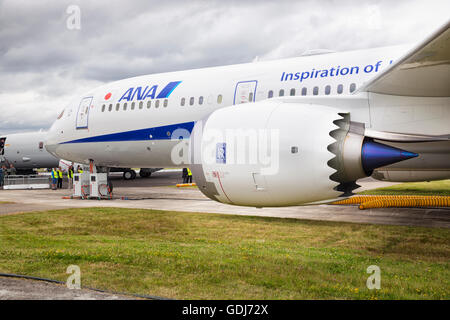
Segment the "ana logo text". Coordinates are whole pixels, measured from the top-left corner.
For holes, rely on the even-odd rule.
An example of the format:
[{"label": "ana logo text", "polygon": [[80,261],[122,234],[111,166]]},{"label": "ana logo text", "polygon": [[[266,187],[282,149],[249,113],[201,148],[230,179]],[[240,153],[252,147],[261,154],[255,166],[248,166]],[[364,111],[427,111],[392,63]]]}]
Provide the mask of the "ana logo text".
[{"label": "ana logo text", "polygon": [[168,84],[156,95],[158,91],[158,85],[137,87],[132,87],[126,90],[119,100],[120,103],[122,100],[131,101],[135,99],[139,100],[152,99],[157,99],[161,99],[168,98],[172,92],[182,81],[175,81]]}]

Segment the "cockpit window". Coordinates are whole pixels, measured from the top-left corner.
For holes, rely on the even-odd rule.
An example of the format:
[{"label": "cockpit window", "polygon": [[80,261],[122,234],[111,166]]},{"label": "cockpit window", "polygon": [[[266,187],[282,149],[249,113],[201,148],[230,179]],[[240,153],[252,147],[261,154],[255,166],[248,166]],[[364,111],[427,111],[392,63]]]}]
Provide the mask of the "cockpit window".
[{"label": "cockpit window", "polygon": [[63,109],[61,113],[58,115],[57,120],[61,119],[64,114],[65,109]]}]

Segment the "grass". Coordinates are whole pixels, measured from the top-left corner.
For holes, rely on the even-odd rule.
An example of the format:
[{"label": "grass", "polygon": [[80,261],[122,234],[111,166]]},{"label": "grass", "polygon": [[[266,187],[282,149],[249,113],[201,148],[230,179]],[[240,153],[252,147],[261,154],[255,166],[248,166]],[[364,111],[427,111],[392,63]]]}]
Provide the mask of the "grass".
[{"label": "grass", "polygon": [[420,182],[404,183],[388,187],[381,188],[365,191],[358,194],[366,195],[426,195],[433,196],[431,195],[444,196],[450,196],[450,180],[439,180],[441,181]]},{"label": "grass", "polygon": [[5,201],[0,201],[0,204],[11,204],[15,202]]},{"label": "grass", "polygon": [[[310,221],[288,219],[114,208],[85,208],[30,213],[0,217],[0,272],[33,275],[66,281],[65,269],[73,263],[81,267],[82,285],[116,291],[145,294],[184,299],[450,299],[450,230],[442,228],[425,228]],[[381,267],[381,290],[366,289],[367,268],[370,264]]]}]

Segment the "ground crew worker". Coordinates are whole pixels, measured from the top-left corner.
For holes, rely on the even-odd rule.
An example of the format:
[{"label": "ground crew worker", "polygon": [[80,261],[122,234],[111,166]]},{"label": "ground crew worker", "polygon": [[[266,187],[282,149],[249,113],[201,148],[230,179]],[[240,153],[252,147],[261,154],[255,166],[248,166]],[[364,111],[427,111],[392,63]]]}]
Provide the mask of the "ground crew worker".
[{"label": "ground crew worker", "polygon": [[60,166],[59,168],[58,166],[57,172],[58,176],[57,174],[57,188],[62,189],[63,173]]},{"label": "ground crew worker", "polygon": [[51,172],[52,186],[52,190],[56,190],[56,186],[58,179],[58,173],[56,169],[57,168],[53,168]]},{"label": "ground crew worker", "polygon": [[8,171],[8,175],[14,175],[12,176],[16,175],[16,170],[14,166],[12,165],[14,164],[10,164],[10,167]]},{"label": "ground crew worker", "polygon": [[81,167],[82,166],[78,166],[77,168],[77,172],[79,173],[83,173],[83,171]]},{"label": "ground crew worker", "polygon": [[4,176],[3,167],[0,167],[0,187],[3,187]]},{"label": "ground crew worker", "polygon": [[182,175],[183,183],[187,183],[188,175],[188,173],[187,168],[183,168],[182,171]]},{"label": "ground crew worker", "polygon": [[3,179],[3,187],[4,185],[5,176],[6,178],[8,175],[7,169],[6,165],[2,165]]},{"label": "ground crew worker", "polygon": [[70,166],[67,172],[68,180],[68,189],[72,189],[73,185],[73,176],[74,172],[73,170],[73,166]]},{"label": "ground crew worker", "polygon": [[190,169],[188,167],[187,169],[188,174],[187,179],[187,183],[192,183],[192,173]]}]

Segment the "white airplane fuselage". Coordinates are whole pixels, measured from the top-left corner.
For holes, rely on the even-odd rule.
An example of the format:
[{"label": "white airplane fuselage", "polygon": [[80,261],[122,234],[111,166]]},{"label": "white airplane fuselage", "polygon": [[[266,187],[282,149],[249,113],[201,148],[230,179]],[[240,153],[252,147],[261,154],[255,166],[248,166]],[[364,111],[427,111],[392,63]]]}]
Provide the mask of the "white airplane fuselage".
[{"label": "white airplane fuselage", "polygon": [[[111,167],[159,167],[186,166],[172,161],[171,153],[178,140],[173,138],[173,130],[180,129],[190,132],[196,121],[203,119],[216,110],[227,107],[239,108],[240,104],[280,99],[340,108],[351,114],[351,120],[365,124],[366,128],[383,131],[430,135],[445,135],[449,133],[450,113],[450,97],[418,97],[390,96],[356,91],[367,81],[386,68],[405,51],[404,45],[374,49],[306,56],[276,61],[270,61],[141,76],[122,80],[101,86],[71,101],[50,130],[46,146],[49,151],[61,158],[82,163],[94,160],[96,165]],[[450,166],[439,161],[430,160],[424,165],[423,160],[411,159],[394,165],[400,168],[405,165],[408,170],[419,170],[423,166],[445,171],[450,175]],[[286,119],[286,121],[297,121],[301,125],[300,119]]]},{"label": "white airplane fuselage", "polygon": [[8,166],[12,163],[17,170],[27,170],[37,168],[53,168],[58,166],[60,160],[48,152],[45,148],[46,132],[42,131],[36,132],[14,133],[12,134],[0,135],[0,140],[3,140],[3,145],[0,149],[0,162]]}]

